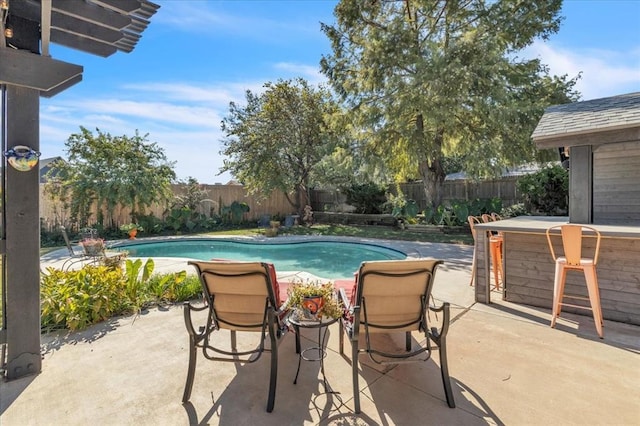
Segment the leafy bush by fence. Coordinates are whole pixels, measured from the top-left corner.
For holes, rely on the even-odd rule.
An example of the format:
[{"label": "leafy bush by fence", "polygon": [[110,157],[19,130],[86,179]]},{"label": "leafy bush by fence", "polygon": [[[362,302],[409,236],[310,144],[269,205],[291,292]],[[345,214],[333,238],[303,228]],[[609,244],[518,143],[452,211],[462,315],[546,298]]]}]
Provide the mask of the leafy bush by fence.
[{"label": "leafy bush by fence", "polygon": [[[294,213],[284,194],[275,192],[266,200],[258,200],[241,185],[202,185],[202,189],[206,192],[206,197],[200,204],[197,212],[209,217],[221,214],[225,207],[229,207],[234,203],[245,203],[250,210],[242,216],[242,221],[253,222],[266,215],[273,217],[282,217]],[[500,198],[504,207],[523,202],[523,197],[516,187],[517,177],[506,177],[498,179],[475,182],[468,180],[444,181],[444,201],[451,202],[457,200],[467,200]],[[41,186],[40,201],[40,213],[42,229],[49,232],[56,230],[62,225],[70,225],[70,213],[58,202],[53,202],[44,194]],[[311,190],[311,205],[314,212],[333,211],[345,211],[346,197],[337,190]],[[414,200],[420,212],[427,206],[422,183],[402,183],[400,187],[406,199]],[[164,220],[169,213],[167,205],[154,205],[144,213]],[[120,207],[116,209],[117,225],[130,222],[129,210]],[[174,185],[173,190],[176,195],[183,194],[188,188],[184,185]],[[394,193],[397,187],[393,184],[388,191]],[[92,216],[93,224],[96,220],[95,212]]]}]

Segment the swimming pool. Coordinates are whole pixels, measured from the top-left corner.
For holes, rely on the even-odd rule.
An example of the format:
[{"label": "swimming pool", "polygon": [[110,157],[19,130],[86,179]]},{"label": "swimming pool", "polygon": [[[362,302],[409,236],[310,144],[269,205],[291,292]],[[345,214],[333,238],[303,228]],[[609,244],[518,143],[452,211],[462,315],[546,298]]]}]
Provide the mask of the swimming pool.
[{"label": "swimming pool", "polygon": [[362,261],[406,259],[406,254],[397,250],[375,245],[348,242],[311,241],[280,243],[266,243],[216,239],[186,239],[126,244],[112,248],[116,250],[126,250],[133,257],[170,257],[189,258],[199,260],[209,260],[215,258],[248,261],[260,261],[273,263],[278,271],[304,271],[320,277],[330,279],[351,278]]}]

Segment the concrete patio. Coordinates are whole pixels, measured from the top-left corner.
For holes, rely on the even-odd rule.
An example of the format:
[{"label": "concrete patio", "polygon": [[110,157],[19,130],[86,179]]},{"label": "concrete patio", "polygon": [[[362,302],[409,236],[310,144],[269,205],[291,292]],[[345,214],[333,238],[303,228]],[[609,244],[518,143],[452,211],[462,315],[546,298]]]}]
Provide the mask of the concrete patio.
[{"label": "concrete patio", "polygon": [[[449,366],[457,407],[451,410],[446,404],[435,353],[432,361],[375,368],[361,356],[360,386],[362,414],[353,414],[350,358],[338,353],[338,325],[329,328],[328,354],[325,360],[326,379],[335,393],[324,393],[319,363],[303,362],[297,385],[292,384],[297,365],[293,335],[286,336],[279,347],[278,383],[274,413],[265,412],[268,381],[268,355],[252,365],[209,362],[199,354],[191,403],[180,403],[188,364],[187,341],[181,307],[160,308],[100,324],[78,333],[60,333],[43,336],[43,371],[38,375],[0,384],[0,425],[180,425],[201,424],[224,425],[407,425],[430,424],[474,425],[489,424],[569,424],[636,425],[640,418],[640,327],[605,321],[605,338],[598,339],[591,316],[563,315],[555,330],[549,327],[550,311],[503,302],[495,292],[492,305],[476,304],[469,282],[472,248],[464,246],[391,242],[387,243],[423,256],[443,258],[446,265],[438,271],[433,293],[437,302],[446,300],[452,304],[452,321],[448,338]],[[183,261],[168,260],[159,269],[189,269]],[[243,337],[239,344],[254,345],[256,340]],[[403,345],[404,340],[388,339],[387,345]],[[223,332],[217,337],[228,342],[228,335]],[[60,261],[50,257],[42,265]],[[286,279],[284,270],[279,278]]]}]

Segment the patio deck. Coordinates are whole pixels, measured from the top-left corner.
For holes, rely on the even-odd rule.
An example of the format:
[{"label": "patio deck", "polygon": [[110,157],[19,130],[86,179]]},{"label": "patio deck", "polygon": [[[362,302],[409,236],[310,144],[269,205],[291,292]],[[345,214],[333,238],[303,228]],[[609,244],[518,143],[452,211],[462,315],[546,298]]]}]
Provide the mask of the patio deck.
[{"label": "patio deck", "polygon": [[[0,425],[176,425],[201,424],[224,425],[314,425],[517,424],[637,424],[640,414],[640,327],[605,320],[605,339],[599,340],[590,316],[566,314],[553,330],[549,327],[550,311],[501,301],[487,305],[474,303],[474,288],[469,286],[472,247],[404,242],[421,255],[445,258],[445,266],[438,271],[433,292],[437,302],[445,299],[452,304],[452,320],[448,341],[449,366],[457,408],[447,407],[437,365],[438,357],[423,364],[405,364],[382,369],[361,358],[361,415],[353,415],[350,358],[338,354],[338,326],[331,326],[325,367],[328,383],[338,394],[324,394],[319,363],[303,363],[297,385],[292,384],[297,365],[293,335],[287,336],[280,344],[278,382],[274,412],[265,412],[268,377],[268,356],[253,364],[241,366],[207,361],[199,354],[191,403],[180,404],[188,363],[187,338],[180,307],[151,310],[140,315],[111,320],[79,333],[43,335],[43,369],[42,374],[0,384]],[[163,267],[187,269],[182,263],[173,261]],[[388,339],[387,344],[404,346],[402,340]],[[238,344],[254,344],[241,337]],[[229,339],[221,332],[218,338]]]}]

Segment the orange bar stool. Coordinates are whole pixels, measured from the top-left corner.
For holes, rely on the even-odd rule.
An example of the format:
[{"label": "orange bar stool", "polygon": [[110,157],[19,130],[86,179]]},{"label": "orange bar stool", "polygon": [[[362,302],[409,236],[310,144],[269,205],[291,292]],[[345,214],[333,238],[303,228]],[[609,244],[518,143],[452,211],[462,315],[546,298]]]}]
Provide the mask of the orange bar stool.
[{"label": "orange bar stool", "polygon": [[[599,337],[603,339],[603,318],[596,269],[599,253],[601,236],[599,231],[589,226],[566,224],[551,227],[547,229],[546,234],[550,250],[555,263],[555,272],[551,327],[555,327],[556,320],[559,316],[563,305],[592,311],[596,329]],[[589,297],[564,294],[566,275],[567,270],[582,270],[584,274]],[[583,231],[586,229],[594,233],[596,237],[596,243],[593,258],[582,258],[582,251]],[[551,239],[551,232],[560,228],[564,252],[564,256],[556,256]],[[589,301],[591,308],[563,302],[565,298]]]},{"label": "orange bar stool", "polygon": [[[503,270],[502,257],[503,243],[504,239],[502,233],[490,234],[489,236],[490,254],[494,278],[495,288],[496,290],[500,290],[500,283],[503,279]],[[500,216],[495,213],[482,215],[482,222],[487,223],[493,221],[501,220]]]}]

